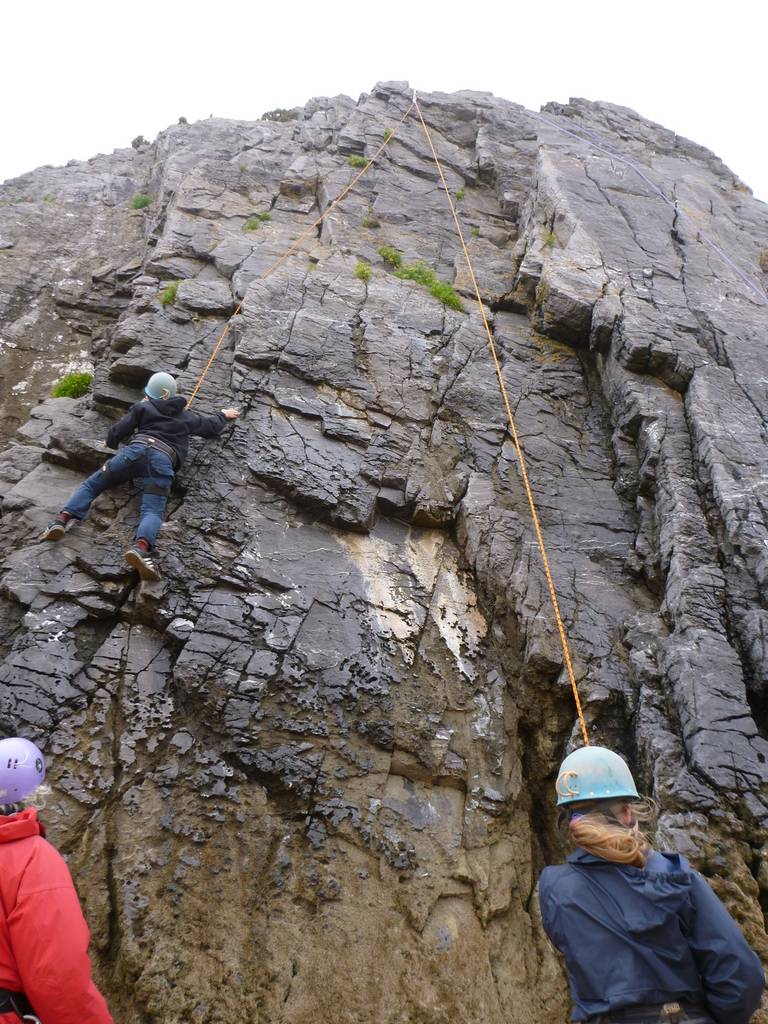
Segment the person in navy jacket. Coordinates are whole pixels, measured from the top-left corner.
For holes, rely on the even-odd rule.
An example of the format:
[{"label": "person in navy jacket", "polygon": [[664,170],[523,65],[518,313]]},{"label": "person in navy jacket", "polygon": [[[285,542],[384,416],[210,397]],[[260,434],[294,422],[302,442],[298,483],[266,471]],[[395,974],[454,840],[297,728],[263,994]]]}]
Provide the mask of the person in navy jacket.
[{"label": "person in navy jacket", "polygon": [[562,762],[557,782],[558,805],[568,811],[570,836],[577,848],[564,865],[544,868],[540,881],[540,902],[543,924],[549,939],[564,956],[573,1003],[572,1020],[601,1024],[624,1022],[628,1024],[713,1024],[746,1024],[761,1002],[765,973],[738,926],[703,877],[680,854],[655,852],[638,824],[652,816],[648,801],[641,801],[628,766],[619,755],[603,747],[588,746],[575,751]]}]

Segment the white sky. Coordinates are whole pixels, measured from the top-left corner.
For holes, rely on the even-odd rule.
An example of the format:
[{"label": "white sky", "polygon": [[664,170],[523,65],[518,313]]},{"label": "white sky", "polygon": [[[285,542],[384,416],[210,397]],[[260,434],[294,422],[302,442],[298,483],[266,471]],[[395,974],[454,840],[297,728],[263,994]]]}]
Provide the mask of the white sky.
[{"label": "white sky", "polygon": [[46,163],[59,164],[125,146],[139,133],[150,139],[183,114],[190,121],[213,115],[254,120],[270,108],[301,105],[313,96],[343,93],[356,97],[382,79],[405,79],[420,90],[484,89],[536,110],[544,102],[578,96],[620,103],[714,150],[763,200],[768,200],[768,145],[766,141],[766,48],[768,5],[765,1],[649,0],[642,4],[616,0],[528,0],[524,5],[473,0],[458,3],[429,0],[290,0],[243,5],[227,0],[165,4],[143,0],[29,0],[3,4],[0,85],[3,109],[0,181]]}]

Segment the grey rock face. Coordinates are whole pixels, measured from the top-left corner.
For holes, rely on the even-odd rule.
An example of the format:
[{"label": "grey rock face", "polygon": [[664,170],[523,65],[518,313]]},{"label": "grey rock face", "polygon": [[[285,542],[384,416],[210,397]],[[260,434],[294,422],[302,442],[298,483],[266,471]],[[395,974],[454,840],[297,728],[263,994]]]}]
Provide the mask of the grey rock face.
[{"label": "grey rock face", "polygon": [[149,172],[148,156],[122,149],[108,157],[100,156],[83,163],[74,161],[63,168],[45,167],[4,184],[0,201],[0,439],[9,438],[24,421],[29,407],[49,392],[53,383],[70,371],[92,369],[92,361],[105,349],[107,331],[128,304],[131,294],[130,283],[142,262],[145,243],[146,214],[130,209],[130,202]]},{"label": "grey rock face", "polygon": [[[0,618],[0,725],[40,739],[50,757],[56,800],[46,812],[52,837],[67,851],[89,914],[100,977],[121,1021],[407,1022],[548,1022],[568,1019],[563,975],[538,923],[534,885],[542,865],[564,854],[551,803],[556,766],[579,732],[538,551],[483,327],[452,220],[421,126],[411,117],[357,187],[270,277],[261,276],[352,179],[348,155],[371,156],[411,102],[406,83],[381,83],[356,104],[346,97],[311,100],[297,118],[177,124],[148,145],[60,169],[43,168],[0,189],[2,372],[29,383],[3,410]],[[766,900],[768,706],[766,305],[760,255],[768,243],[768,212],[711,153],[622,108],[579,100],[535,114],[484,93],[426,94],[420,102],[458,208],[525,450],[592,738],[621,750],[661,809],[660,845],[681,848],[714,882],[763,956],[768,952],[759,900]],[[194,407],[204,413],[235,403],[244,413],[219,441],[195,444],[159,539],[162,583],[140,585],[120,558],[137,512],[126,489],[103,494],[88,520],[53,547],[36,538],[75,484],[104,459],[103,436],[155,369],[170,369],[189,393],[227,323],[230,332]],[[91,397],[45,400],[52,367],[81,345],[96,371]],[[399,279],[377,251],[387,244],[456,287],[466,312],[446,308],[417,282]],[[672,208],[614,150],[631,159],[678,207]],[[733,255],[752,288],[699,235]],[[159,293],[177,280],[176,300],[163,305]],[[129,209],[137,193],[153,198],[146,210]]]}]

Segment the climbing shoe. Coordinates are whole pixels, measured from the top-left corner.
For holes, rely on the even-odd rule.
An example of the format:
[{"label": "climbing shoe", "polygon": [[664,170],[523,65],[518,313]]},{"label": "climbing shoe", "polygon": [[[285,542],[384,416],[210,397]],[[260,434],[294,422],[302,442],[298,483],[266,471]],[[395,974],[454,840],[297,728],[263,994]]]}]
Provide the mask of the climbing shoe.
[{"label": "climbing shoe", "polygon": [[156,581],[161,578],[158,570],[150,554],[137,544],[128,550],[124,556],[126,562],[133,568],[137,570],[142,579]]},{"label": "climbing shoe", "polygon": [[69,528],[73,521],[72,517],[59,516],[50,523],[42,535],[40,539],[44,541],[56,542],[62,539]]}]

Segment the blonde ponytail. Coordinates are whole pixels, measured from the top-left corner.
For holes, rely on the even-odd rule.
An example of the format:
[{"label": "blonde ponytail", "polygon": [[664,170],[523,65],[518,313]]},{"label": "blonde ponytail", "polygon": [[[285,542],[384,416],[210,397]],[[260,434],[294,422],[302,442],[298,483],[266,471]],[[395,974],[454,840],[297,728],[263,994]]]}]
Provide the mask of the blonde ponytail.
[{"label": "blonde ponytail", "polygon": [[52,791],[51,787],[45,783],[41,783],[36,789],[21,800],[10,804],[0,804],[0,816],[9,816],[19,813],[25,809],[31,807],[42,810],[45,806],[47,798],[51,795]]},{"label": "blonde ponytail", "polygon": [[[591,810],[587,807],[580,811],[576,811],[569,822],[569,834],[574,843],[593,855],[609,861],[644,868],[651,845],[649,838],[639,829],[639,821],[651,822],[655,816],[655,806],[649,799],[635,802],[622,801]],[[624,825],[617,816],[627,808],[631,809],[633,821],[631,825]]]}]

